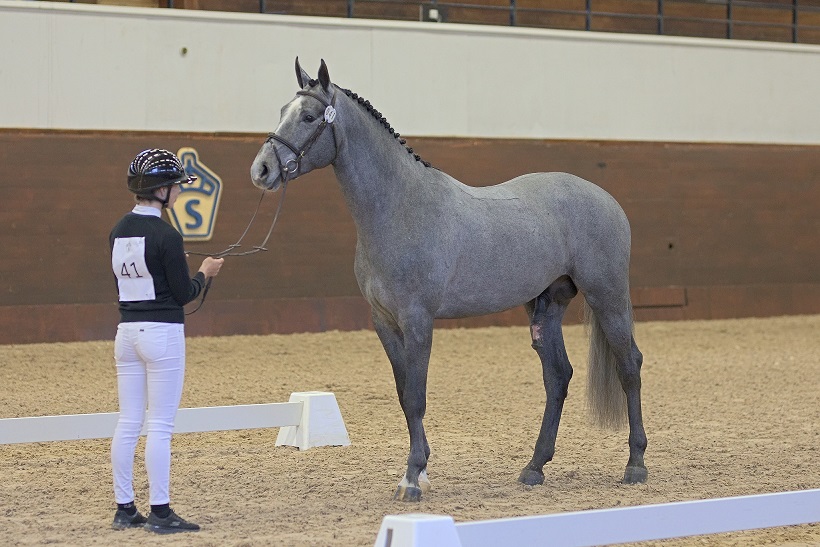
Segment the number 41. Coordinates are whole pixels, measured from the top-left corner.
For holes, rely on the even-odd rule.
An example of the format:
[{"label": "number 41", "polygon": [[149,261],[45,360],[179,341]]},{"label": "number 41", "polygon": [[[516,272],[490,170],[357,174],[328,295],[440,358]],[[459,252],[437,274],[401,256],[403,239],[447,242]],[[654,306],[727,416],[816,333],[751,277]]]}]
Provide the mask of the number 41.
[{"label": "number 41", "polygon": [[[132,277],[131,273],[130,273],[127,265],[123,262],[121,270],[121,277]],[[143,277],[138,271],[134,262],[129,265],[133,268],[135,278],[139,278]]]}]

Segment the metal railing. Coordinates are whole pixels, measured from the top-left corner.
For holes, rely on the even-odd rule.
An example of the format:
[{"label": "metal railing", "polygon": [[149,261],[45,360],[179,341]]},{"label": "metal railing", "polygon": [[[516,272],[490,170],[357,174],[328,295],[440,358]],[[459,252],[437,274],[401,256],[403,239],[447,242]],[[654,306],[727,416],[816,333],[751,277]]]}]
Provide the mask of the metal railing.
[{"label": "metal railing", "polygon": [[[499,24],[499,19],[506,25],[598,31],[647,33],[649,28],[657,35],[674,35],[758,39],[773,41],[820,43],[820,0],[622,0],[621,5],[625,8],[630,5],[630,11],[602,11],[595,9],[600,0],[576,0],[577,9],[521,6],[522,0],[503,0],[494,5],[465,1],[455,2],[432,0],[319,0],[304,2],[258,0],[258,13],[301,15],[327,15],[351,18],[361,17],[460,23]],[[197,7],[197,0],[158,0],[159,5],[165,4],[169,8]],[[694,13],[704,9],[723,11],[721,16],[711,17],[683,14],[687,9]],[[559,25],[543,22],[552,17],[563,17],[577,22]],[[739,37],[737,30],[742,29],[758,29],[761,38],[748,31]],[[458,17],[465,12],[476,13],[476,17]],[[680,25],[688,25],[688,30],[680,30]],[[780,34],[777,39],[771,38],[771,33]],[[756,20],[748,18],[753,12]],[[642,12],[636,13],[638,7],[643,8]],[[225,0],[227,7],[232,0]],[[718,32],[711,29],[720,28]]]},{"label": "metal railing", "polygon": [[[455,2],[433,0],[410,2],[399,0],[346,0],[348,17],[356,17],[356,5],[379,4],[415,4],[419,6],[421,20],[444,22],[463,22],[448,18],[448,13],[454,9],[493,12],[507,12],[509,26],[521,26],[521,15],[550,15],[575,16],[584,19],[583,30],[607,30],[594,28],[594,21],[603,19],[618,20],[630,20],[634,22],[652,22],[655,34],[666,35],[670,23],[682,23],[706,25],[721,25],[724,29],[723,37],[730,39],[736,37],[736,27],[756,27],[760,29],[779,29],[788,32],[791,42],[800,42],[800,30],[807,30],[817,35],[813,41],[820,44],[820,1],[809,4],[810,0],[782,0],[778,1],[752,0],[655,0],[639,2],[643,6],[654,5],[653,13],[632,13],[596,10],[596,0],[583,0],[583,9],[556,9],[540,7],[521,7],[518,0],[508,0],[507,5],[491,5],[472,3],[467,1]],[[667,7],[685,9],[687,5],[692,8],[705,6],[723,8],[723,17],[704,17],[681,15],[669,15]],[[771,20],[749,20],[738,15],[739,10],[745,10],[747,17],[751,10],[763,18],[770,14]],[[811,16],[816,24],[801,24],[801,15]],[[791,22],[787,23],[776,20],[787,15]],[[267,0],[260,0],[261,7]],[[629,32],[628,28],[622,31]]]}]

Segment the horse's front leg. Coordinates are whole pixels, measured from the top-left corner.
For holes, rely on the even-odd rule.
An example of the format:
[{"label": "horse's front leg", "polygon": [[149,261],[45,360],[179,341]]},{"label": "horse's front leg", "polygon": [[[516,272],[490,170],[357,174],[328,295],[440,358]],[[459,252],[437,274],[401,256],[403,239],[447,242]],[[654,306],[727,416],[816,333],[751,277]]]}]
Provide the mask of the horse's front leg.
[{"label": "horse's front leg", "polygon": [[392,365],[399,401],[406,418],[410,439],[410,451],[405,475],[398,486],[393,499],[404,501],[420,501],[422,494],[429,490],[430,484],[426,471],[430,451],[423,425],[423,419],[426,409],[426,391],[428,366],[432,343],[432,318],[425,314],[414,314],[404,319],[401,326],[374,311],[373,317],[376,330]]}]

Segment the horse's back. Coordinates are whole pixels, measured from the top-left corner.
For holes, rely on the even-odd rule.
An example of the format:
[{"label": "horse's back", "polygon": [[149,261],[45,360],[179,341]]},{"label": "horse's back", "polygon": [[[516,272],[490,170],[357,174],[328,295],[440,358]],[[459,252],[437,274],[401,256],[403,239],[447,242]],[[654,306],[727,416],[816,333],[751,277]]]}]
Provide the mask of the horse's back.
[{"label": "horse's back", "polygon": [[541,172],[522,175],[487,189],[497,188],[496,192],[500,191],[512,193],[523,198],[538,196],[545,196],[550,199],[559,200],[563,205],[577,203],[577,207],[581,208],[584,201],[591,206],[608,208],[612,207],[620,210],[620,207],[612,196],[601,187],[587,180],[573,174],[562,172]]},{"label": "horse's back", "polygon": [[578,227],[584,226],[588,229],[602,229],[624,231],[629,235],[629,225],[625,214],[621,206],[611,195],[598,185],[575,175],[563,172],[546,172],[523,175],[497,185],[499,189],[503,189],[518,196],[525,201],[542,205],[545,209],[571,225]]},{"label": "horse's back", "polygon": [[450,182],[471,198],[482,200],[505,200],[518,199],[543,203],[553,201],[559,202],[563,205],[577,203],[577,207],[582,208],[582,201],[594,207],[601,207],[621,210],[619,206],[612,196],[599,186],[587,180],[572,174],[563,172],[539,172],[521,175],[507,181],[498,184],[478,187],[466,185],[448,175]]},{"label": "horse's back", "polygon": [[614,230],[629,237],[629,225],[623,210],[616,200],[601,187],[587,180],[572,174],[563,172],[540,172],[522,175],[507,181],[495,185],[480,187],[471,187],[454,180],[455,184],[462,190],[462,195],[467,194],[468,200],[482,202],[491,209],[498,209],[500,213],[511,208],[528,211],[535,223],[547,221],[557,224],[560,230]]}]

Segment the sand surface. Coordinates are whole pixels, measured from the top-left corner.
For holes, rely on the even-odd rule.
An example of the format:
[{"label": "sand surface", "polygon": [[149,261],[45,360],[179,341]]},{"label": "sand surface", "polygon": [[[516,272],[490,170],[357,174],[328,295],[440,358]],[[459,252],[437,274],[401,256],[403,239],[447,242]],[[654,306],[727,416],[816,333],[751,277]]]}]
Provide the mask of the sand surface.
[{"label": "sand surface", "polygon": [[[387,359],[373,331],[189,339],[183,407],[283,402],[295,391],[331,391],[336,395],[352,445],[305,450],[274,446],[277,429],[175,435],[173,443],[172,504],[179,513],[204,527],[200,533],[158,537],[141,530],[110,531],[114,509],[107,439],[0,446],[0,542],[4,545],[194,545],[201,546],[310,545],[371,546],[385,514],[417,512],[448,514],[463,521],[816,488],[820,482],[820,316],[795,316],[770,319],[637,323],[635,336],[644,355],[643,394],[649,481],[636,487],[619,484],[628,455],[626,431],[606,431],[589,425],[584,401],[586,339],[582,326],[565,327],[568,353],[575,369],[559,433],[555,459],[545,467],[546,484],[529,489],[515,480],[530,458],[543,411],[544,396],[540,366],[525,327],[437,330],[431,359],[426,429],[432,452],[428,470],[433,488],[418,505],[391,501],[405,466],[409,442]],[[117,411],[112,342],[0,346],[0,418]],[[648,543],[644,545],[820,545],[820,524]],[[147,492],[141,440],[135,469],[138,506],[147,510]]]}]

